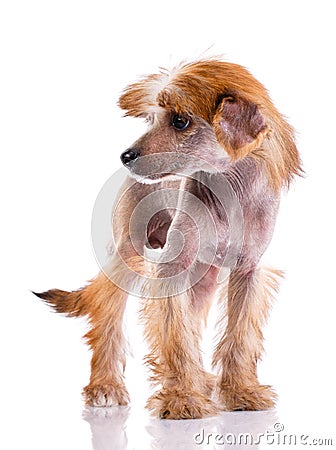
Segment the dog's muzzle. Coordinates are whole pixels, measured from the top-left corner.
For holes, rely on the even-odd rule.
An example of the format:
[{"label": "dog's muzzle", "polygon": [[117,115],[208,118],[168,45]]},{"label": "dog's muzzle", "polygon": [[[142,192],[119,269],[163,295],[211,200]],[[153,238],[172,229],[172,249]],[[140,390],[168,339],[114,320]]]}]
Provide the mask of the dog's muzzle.
[{"label": "dog's muzzle", "polygon": [[123,164],[127,167],[133,162],[140,156],[140,152],[136,149],[127,149],[126,151],[122,153],[120,157]]}]

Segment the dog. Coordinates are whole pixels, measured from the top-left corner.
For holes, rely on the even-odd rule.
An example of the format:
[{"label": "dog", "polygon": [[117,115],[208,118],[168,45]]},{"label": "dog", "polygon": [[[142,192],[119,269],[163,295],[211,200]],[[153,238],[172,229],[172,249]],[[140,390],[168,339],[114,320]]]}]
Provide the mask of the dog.
[{"label": "dog", "polygon": [[[125,353],[125,339],[122,327],[123,315],[129,292],[142,297],[141,315],[150,352],[146,359],[152,374],[151,380],[160,387],[149,399],[146,406],[158,417],[168,419],[191,419],[217,415],[220,410],[263,410],[273,408],[276,401],[276,394],[271,387],[258,383],[257,364],[263,352],[262,328],[267,318],[282,275],[281,271],[260,266],[260,260],[272,237],[282,189],[287,189],[295,176],[302,174],[300,157],[295,143],[294,130],[274,106],[265,88],[244,67],[215,58],[182,63],[170,72],[162,69],[155,74],[146,76],[126,88],[118,101],[126,116],[145,118],[149,125],[148,131],[121,155],[121,161],[130,173],[121,190],[114,209],[112,229],[115,238],[108,266],[83,288],[72,292],[55,289],[36,294],[57,311],[71,317],[87,316],[91,327],[85,337],[92,350],[91,373],[90,381],[83,391],[87,405],[102,407],[128,404],[129,396],[124,383]],[[216,376],[203,368],[200,340],[209,309],[216,294],[223,309],[218,315],[218,341],[212,358]],[[155,251],[155,258],[147,256]]]}]

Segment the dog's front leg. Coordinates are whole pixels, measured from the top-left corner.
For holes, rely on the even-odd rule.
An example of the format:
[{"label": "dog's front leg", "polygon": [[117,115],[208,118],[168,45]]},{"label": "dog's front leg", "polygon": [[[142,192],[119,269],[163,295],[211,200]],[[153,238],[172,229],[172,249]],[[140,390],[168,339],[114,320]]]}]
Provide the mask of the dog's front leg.
[{"label": "dog's front leg", "polygon": [[[161,384],[161,389],[153,394],[148,401],[147,407],[161,418],[170,419],[189,419],[215,415],[218,411],[216,405],[210,400],[213,380],[203,368],[199,345],[201,322],[204,318],[204,312],[201,307],[197,308],[194,296],[192,274],[198,247],[198,234],[194,224],[188,222],[189,218],[181,218],[183,223],[174,222],[168,236],[168,243],[156,270],[155,278],[149,281],[147,295],[151,297],[143,300],[142,315],[144,319],[146,336],[150,347],[150,353],[146,359],[153,372],[152,379],[156,384]],[[175,253],[177,243],[183,234],[184,240],[184,250]]]},{"label": "dog's front leg", "polygon": [[147,357],[147,361],[153,372],[152,381],[162,384],[161,389],[153,394],[147,402],[147,407],[160,418],[171,419],[187,419],[200,418],[217,414],[217,406],[210,400],[211,392],[209,385],[209,376],[203,369],[198,345],[199,335],[199,319],[191,307],[191,300],[188,292],[174,296],[168,296],[164,298],[147,300],[143,308],[143,314],[146,324],[146,333],[151,352]]},{"label": "dog's front leg", "polygon": [[264,410],[274,407],[276,395],[269,386],[260,385],[257,376],[257,362],[260,358],[263,350],[262,339],[263,341],[262,327],[268,315],[273,295],[278,287],[278,278],[282,275],[279,271],[260,268],[249,268],[237,267],[232,270],[229,280],[227,304],[227,327],[216,349],[213,362],[220,370],[219,393],[224,409],[229,410]]}]

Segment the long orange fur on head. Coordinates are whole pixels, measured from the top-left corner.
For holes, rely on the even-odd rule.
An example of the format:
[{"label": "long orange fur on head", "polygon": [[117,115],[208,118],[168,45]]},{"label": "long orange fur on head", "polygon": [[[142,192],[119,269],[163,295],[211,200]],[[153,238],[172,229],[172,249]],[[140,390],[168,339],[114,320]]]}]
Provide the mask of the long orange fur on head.
[{"label": "long orange fur on head", "polygon": [[[274,106],[264,86],[259,82],[242,66],[214,59],[182,64],[171,72],[163,71],[158,74],[149,75],[126,88],[119,101],[120,107],[126,111],[126,116],[145,117],[160,108],[164,108],[179,113],[185,113],[198,116],[207,121],[214,129],[218,140],[228,153],[233,161],[240,159],[249,153],[258,159],[263,161],[270,183],[276,191],[283,186],[288,187],[294,176],[302,173],[300,158],[295,143],[293,130]],[[220,102],[224,94],[235,92],[247,102],[257,105],[265,121],[265,126],[256,140],[240,148],[232,148],[227,142],[223,142],[221,128],[219,124]]]}]

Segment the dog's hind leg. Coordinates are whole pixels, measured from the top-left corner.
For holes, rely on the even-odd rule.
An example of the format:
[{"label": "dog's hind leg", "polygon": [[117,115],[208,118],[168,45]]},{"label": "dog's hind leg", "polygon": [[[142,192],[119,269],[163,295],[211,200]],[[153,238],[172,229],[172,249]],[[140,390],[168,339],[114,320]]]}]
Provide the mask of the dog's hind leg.
[{"label": "dog's hind leg", "polygon": [[[90,324],[90,329],[85,337],[92,350],[91,371],[90,383],[84,389],[84,396],[87,404],[94,406],[110,406],[116,404],[122,405],[127,404],[129,397],[124,383],[123,374],[125,363],[125,338],[123,332],[123,317],[128,294],[138,279],[139,274],[143,272],[143,259],[142,254],[137,254],[129,233],[129,223],[131,214],[138,199],[134,192],[140,192],[136,185],[127,191],[127,182],[121,193],[121,199],[114,212],[115,219],[113,223],[118,239],[117,243],[108,265],[97,277],[90,281],[88,285],[76,291],[68,292],[56,289],[36,294],[57,311],[73,317],[86,316]],[[141,249],[145,242],[139,242],[136,248]]]},{"label": "dog's hind leg", "polygon": [[[139,257],[129,258],[126,262],[127,275],[121,270],[122,264],[116,256],[108,275],[101,273],[92,284],[92,289],[96,290],[92,298],[92,306],[89,317],[91,328],[85,337],[93,352],[91,363],[91,375],[89,385],[85,387],[83,391],[87,405],[98,406],[126,405],[129,399],[123,377],[126,361],[125,353],[126,343],[123,331],[123,319],[128,293],[119,287],[118,279],[122,279],[124,284],[127,277],[136,277],[135,272],[131,275],[130,269],[138,270],[143,258]],[[132,280],[128,279],[128,285],[132,285]]]},{"label": "dog's hind leg", "polygon": [[92,287],[95,291],[92,297],[89,316],[91,328],[85,337],[93,352],[91,363],[91,375],[89,385],[84,388],[84,394],[87,404],[97,406],[110,406],[114,404],[125,405],[128,401],[128,394],[124,385],[123,374],[126,362],[125,353],[126,342],[123,332],[123,317],[127,299],[129,293],[138,293],[134,289],[137,283],[141,284],[141,280],[146,270],[143,254],[143,250],[147,237],[145,233],[136,233],[140,226],[139,219],[134,221],[131,227],[131,217],[136,216],[135,211],[139,201],[154,188],[139,189],[139,185],[132,180],[127,180],[121,192],[120,199],[114,210],[112,226],[114,234],[117,238],[116,247],[109,264],[93,283]]},{"label": "dog's hind leg", "polygon": [[281,271],[259,268],[245,269],[237,267],[232,270],[230,275],[227,296],[226,314],[219,323],[224,326],[225,317],[227,321],[227,327],[220,340],[214,354],[213,364],[220,368],[219,381],[219,393],[224,409],[229,410],[262,410],[271,408],[275,405],[276,395],[270,387],[260,385],[257,376],[257,362],[261,357],[263,349],[262,340],[263,340],[262,327],[267,318],[273,296],[278,287],[278,279],[281,275]]},{"label": "dog's hind leg", "polygon": [[121,259],[120,252],[116,252],[113,256],[108,267],[86,286],[79,290],[71,292],[62,291],[55,289],[37,295],[44,300],[58,312],[64,313],[69,316],[87,316],[90,324],[90,329],[85,337],[92,350],[91,373],[89,385],[85,387],[83,393],[87,404],[93,406],[102,406],[123,405],[127,404],[129,399],[123,378],[123,373],[125,366],[125,350],[126,344],[123,332],[123,316],[126,304],[128,293],[120,287],[119,279],[125,285],[131,286],[135,279],[143,261],[141,257],[132,255],[128,250]]}]

